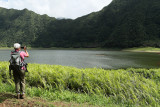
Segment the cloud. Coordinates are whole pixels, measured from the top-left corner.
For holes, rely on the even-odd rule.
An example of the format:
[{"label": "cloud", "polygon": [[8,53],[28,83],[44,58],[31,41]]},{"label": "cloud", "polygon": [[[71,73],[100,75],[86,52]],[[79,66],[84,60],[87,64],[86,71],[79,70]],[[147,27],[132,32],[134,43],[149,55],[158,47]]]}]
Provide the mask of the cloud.
[{"label": "cloud", "polygon": [[7,0],[0,0],[0,7],[8,8],[12,8],[21,10],[25,8],[26,8],[35,12],[39,14],[46,14],[52,17],[62,17],[75,19],[75,18],[88,14],[92,12],[98,11],[103,8],[103,7],[108,5],[112,0]]},{"label": "cloud", "polygon": [[7,0],[0,0],[0,1],[7,2],[9,1]]}]

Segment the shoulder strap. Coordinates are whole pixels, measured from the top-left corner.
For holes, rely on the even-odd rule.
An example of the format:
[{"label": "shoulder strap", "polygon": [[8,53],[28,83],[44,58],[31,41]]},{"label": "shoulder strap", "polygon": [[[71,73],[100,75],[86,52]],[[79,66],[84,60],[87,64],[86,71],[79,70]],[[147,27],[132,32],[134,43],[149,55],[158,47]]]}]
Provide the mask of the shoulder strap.
[{"label": "shoulder strap", "polygon": [[16,51],[11,51],[11,53],[14,53]]},{"label": "shoulder strap", "polygon": [[21,53],[23,51],[17,51],[19,52],[15,51],[11,51],[11,53]]}]

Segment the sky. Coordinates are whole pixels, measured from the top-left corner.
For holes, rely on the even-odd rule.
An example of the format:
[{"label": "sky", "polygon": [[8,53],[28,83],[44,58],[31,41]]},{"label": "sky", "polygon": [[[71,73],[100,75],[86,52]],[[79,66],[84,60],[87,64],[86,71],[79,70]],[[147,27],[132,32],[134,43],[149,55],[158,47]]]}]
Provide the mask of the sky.
[{"label": "sky", "polygon": [[46,14],[51,17],[62,18],[69,18],[74,19],[81,16],[86,15],[92,12],[95,12],[100,10],[104,7],[108,5],[113,0],[0,0],[0,7],[6,8],[9,9],[11,8],[21,10],[25,8],[28,8],[26,9],[31,10],[41,15]]}]

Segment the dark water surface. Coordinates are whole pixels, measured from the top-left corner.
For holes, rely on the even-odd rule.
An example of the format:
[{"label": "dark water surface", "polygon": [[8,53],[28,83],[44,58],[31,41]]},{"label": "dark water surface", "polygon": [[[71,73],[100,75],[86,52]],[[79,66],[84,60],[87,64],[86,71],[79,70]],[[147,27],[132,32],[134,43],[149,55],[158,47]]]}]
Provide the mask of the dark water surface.
[{"label": "dark water surface", "polygon": [[[155,53],[141,53],[133,52],[115,51],[105,51],[79,50],[29,50],[30,57],[28,58],[26,58],[26,62],[31,63],[48,64],[61,65],[68,66],[72,66],[80,68],[91,68],[95,67],[109,69],[127,68],[131,67],[138,68],[158,68],[160,65],[160,55]],[[0,61],[8,61],[10,58],[10,50],[0,50]]]}]

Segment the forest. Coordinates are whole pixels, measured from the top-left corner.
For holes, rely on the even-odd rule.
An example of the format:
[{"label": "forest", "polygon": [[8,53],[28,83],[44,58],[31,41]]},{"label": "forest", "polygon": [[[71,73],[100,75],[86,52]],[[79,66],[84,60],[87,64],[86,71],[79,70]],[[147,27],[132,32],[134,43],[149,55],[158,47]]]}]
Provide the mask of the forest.
[{"label": "forest", "polygon": [[20,10],[0,8],[0,47],[12,47],[13,43],[18,42],[22,44],[22,45],[26,45],[30,47],[39,47],[48,48],[52,47],[75,48],[100,48],[125,48],[145,46],[160,47],[160,1],[158,0],[113,0],[109,5],[105,7],[100,11],[91,13],[85,16],[80,17],[76,19],[61,19],[50,17],[47,15],[39,15],[34,12],[27,9]]}]

